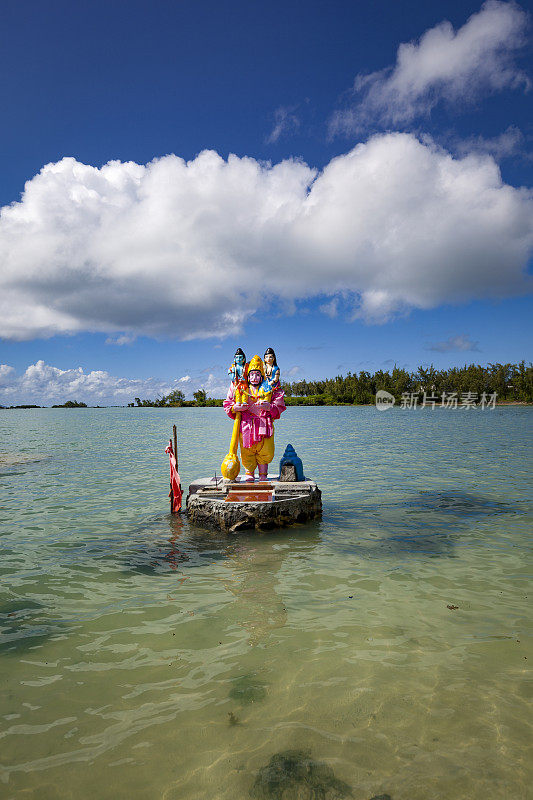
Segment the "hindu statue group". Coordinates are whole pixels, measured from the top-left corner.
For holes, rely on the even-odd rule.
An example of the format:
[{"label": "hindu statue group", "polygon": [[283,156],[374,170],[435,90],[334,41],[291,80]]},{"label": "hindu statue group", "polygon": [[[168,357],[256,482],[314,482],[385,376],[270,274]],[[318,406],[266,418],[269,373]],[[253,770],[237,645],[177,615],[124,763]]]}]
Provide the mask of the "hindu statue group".
[{"label": "hindu statue group", "polygon": [[239,474],[240,464],[237,455],[237,449],[239,442],[246,481],[254,481],[256,468],[260,480],[266,480],[268,473],[268,466],[274,456],[274,420],[278,419],[285,409],[284,396],[280,382],[280,372],[274,351],[271,347],[265,351],[264,360],[258,355],[254,355],[247,363],[244,351],[240,348],[235,352],[234,360],[228,371],[232,378],[224,405],[225,411],[234,422],[234,428],[229,452],[222,464],[222,475],[232,481]]}]

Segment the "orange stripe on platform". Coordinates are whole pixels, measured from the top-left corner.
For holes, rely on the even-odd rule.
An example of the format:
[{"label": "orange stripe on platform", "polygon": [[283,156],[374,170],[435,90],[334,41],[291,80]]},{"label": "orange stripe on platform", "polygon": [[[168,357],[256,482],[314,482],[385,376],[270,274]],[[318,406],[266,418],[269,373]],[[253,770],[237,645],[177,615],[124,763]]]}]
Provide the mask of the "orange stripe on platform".
[{"label": "orange stripe on platform", "polygon": [[230,490],[226,498],[225,502],[271,502],[273,496],[272,491],[252,489],[248,490],[244,489]]}]

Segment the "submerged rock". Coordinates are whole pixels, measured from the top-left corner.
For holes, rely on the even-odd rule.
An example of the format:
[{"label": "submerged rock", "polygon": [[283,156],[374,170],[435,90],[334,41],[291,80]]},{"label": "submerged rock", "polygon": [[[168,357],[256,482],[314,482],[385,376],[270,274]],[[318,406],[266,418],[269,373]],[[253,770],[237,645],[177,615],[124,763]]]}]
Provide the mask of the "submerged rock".
[{"label": "submerged rock", "polygon": [[229,693],[229,697],[244,705],[263,700],[266,695],[266,688],[264,683],[258,679],[252,674],[247,674],[232,680],[233,686]]},{"label": "submerged rock", "polygon": [[244,499],[245,492],[258,492],[254,485],[243,482],[229,482],[207,478],[198,480],[190,484],[186,505],[190,522],[203,528],[218,528],[230,534],[234,534],[253,529],[264,531],[285,527],[297,523],[306,523],[321,516],[322,510],[321,492],[314,481],[306,480],[302,482],[285,482],[270,478],[267,483],[270,488],[264,492],[264,498],[258,493],[254,500]]},{"label": "submerged rock", "polygon": [[276,754],[271,758],[267,765],[260,769],[249,795],[256,800],[340,800],[353,797],[351,787],[335,777],[333,770],[325,763],[314,761],[308,752],[296,750],[287,750]]}]

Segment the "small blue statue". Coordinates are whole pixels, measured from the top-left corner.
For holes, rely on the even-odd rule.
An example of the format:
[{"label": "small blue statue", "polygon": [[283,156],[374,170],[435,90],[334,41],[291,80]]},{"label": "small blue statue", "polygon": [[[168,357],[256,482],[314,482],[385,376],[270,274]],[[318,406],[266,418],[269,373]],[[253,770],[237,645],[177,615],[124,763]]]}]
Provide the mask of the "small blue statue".
[{"label": "small blue statue", "polygon": [[246,360],[245,352],[239,347],[235,353],[234,360],[232,364],[228,370],[228,374],[232,375],[232,381],[236,384],[240,380],[244,379],[244,375]]}]

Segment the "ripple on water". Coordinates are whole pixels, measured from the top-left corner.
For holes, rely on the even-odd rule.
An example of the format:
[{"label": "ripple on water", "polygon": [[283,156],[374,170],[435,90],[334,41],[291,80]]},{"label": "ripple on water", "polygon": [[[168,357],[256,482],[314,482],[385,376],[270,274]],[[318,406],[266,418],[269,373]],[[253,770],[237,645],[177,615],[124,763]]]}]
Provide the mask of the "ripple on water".
[{"label": "ripple on water", "polygon": [[351,408],[290,409],[276,428],[279,451],[290,440],[324,493],[323,520],[275,533],[232,538],[190,528],[185,518],[167,515],[168,462],[162,451],[175,421],[180,432],[180,468],[184,481],[218,470],[232,429],[218,409],[88,409],[82,414],[37,409],[0,423],[0,451],[48,454],[45,460],[4,467],[0,515],[2,592],[0,599],[2,694],[0,700],[1,776],[7,797],[61,800],[74,797],[186,800],[264,798],[347,797],[402,800],[525,798],[532,778],[528,750],[532,733],[524,678],[532,657],[529,618],[531,498],[528,470],[531,458],[524,435],[528,411],[507,409],[491,415],[407,414]]}]

